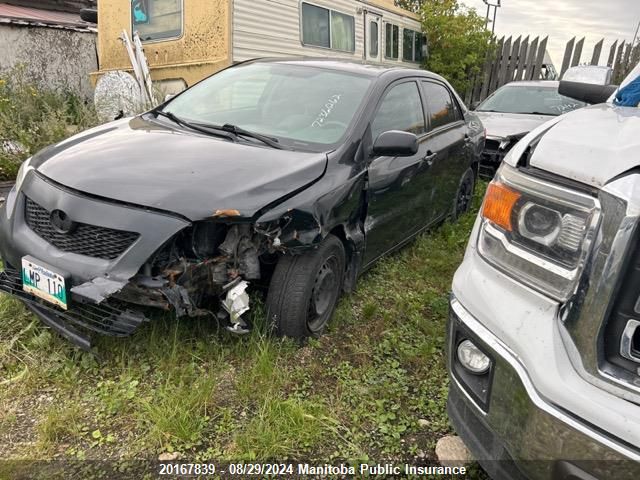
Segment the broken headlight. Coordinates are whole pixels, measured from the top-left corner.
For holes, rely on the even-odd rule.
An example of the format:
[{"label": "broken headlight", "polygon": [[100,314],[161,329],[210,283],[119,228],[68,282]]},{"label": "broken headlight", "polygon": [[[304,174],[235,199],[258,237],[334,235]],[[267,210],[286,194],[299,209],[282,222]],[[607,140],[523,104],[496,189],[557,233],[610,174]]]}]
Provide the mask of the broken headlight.
[{"label": "broken headlight", "polygon": [[527,285],[559,301],[566,301],[574,292],[594,238],[600,215],[600,206],[598,200],[591,196],[520,172],[507,164],[503,164],[494,180],[489,184],[481,213],[482,223],[478,240],[478,251],[486,261]]}]

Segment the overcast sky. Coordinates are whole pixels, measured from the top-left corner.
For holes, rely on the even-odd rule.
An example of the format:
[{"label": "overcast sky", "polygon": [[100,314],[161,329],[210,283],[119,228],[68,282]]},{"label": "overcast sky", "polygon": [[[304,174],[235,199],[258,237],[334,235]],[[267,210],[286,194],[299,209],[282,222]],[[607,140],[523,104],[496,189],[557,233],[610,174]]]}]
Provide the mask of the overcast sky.
[{"label": "overcast sky", "polygon": [[[586,37],[585,44],[582,55],[582,61],[590,60],[595,43],[604,37],[605,41],[600,63],[606,63],[610,46],[615,39],[632,41],[640,16],[640,0],[502,0],[502,7],[498,9],[496,24],[496,32],[499,36],[506,35],[514,35],[514,38],[520,35],[549,36],[548,48],[557,70],[560,69],[566,44],[575,34],[578,38]],[[486,17],[486,7],[482,0],[460,0],[466,5],[477,9],[481,16]],[[491,0],[491,4],[497,1]]]}]

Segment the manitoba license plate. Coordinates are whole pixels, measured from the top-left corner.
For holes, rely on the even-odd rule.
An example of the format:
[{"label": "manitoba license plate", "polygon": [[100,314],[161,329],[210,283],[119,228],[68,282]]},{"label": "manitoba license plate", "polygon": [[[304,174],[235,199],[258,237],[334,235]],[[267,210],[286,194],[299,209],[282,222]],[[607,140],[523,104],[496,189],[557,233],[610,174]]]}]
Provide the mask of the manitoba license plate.
[{"label": "manitoba license plate", "polygon": [[22,274],[23,290],[59,307],[65,310],[67,309],[67,294],[65,280],[63,275],[37,263],[38,261],[30,257],[22,257]]}]

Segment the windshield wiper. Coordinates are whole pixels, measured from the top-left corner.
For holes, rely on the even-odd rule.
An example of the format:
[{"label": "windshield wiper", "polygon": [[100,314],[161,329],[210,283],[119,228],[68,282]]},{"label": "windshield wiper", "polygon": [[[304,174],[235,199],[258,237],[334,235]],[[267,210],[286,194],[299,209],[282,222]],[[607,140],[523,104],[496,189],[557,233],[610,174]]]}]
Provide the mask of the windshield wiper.
[{"label": "windshield wiper", "polygon": [[228,139],[232,141],[236,141],[236,136],[231,133],[233,132],[228,133],[207,127],[187,121],[177,116],[171,112],[158,109],[154,109],[150,111],[157,116],[163,116],[179,125],[199,132]]},{"label": "windshield wiper", "polygon": [[284,149],[283,145],[280,145],[277,139],[260,134],[255,132],[249,131],[235,125],[229,124],[225,124],[221,126],[216,125],[202,124],[198,124],[205,128],[209,128],[231,133],[237,136],[249,137],[260,141],[265,144],[273,148],[278,149]]}]

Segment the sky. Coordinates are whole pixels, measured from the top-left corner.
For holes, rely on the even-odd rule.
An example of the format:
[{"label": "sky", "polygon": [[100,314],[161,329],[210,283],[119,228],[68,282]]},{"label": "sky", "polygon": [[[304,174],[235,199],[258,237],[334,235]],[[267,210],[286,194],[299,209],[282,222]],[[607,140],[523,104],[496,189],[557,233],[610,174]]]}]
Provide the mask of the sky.
[{"label": "sky", "polygon": [[[513,35],[515,40],[518,35],[542,36],[549,36],[548,50],[558,71],[561,66],[566,44],[574,35],[578,38],[586,37],[581,60],[590,61],[594,46],[601,38],[605,38],[600,64],[606,64],[611,45],[615,39],[632,41],[640,16],[640,0],[502,0],[502,7],[498,9],[495,29],[498,37]],[[486,17],[486,6],[482,0],[461,0],[465,5],[476,9],[482,17]],[[491,0],[491,4],[498,2]]]}]

